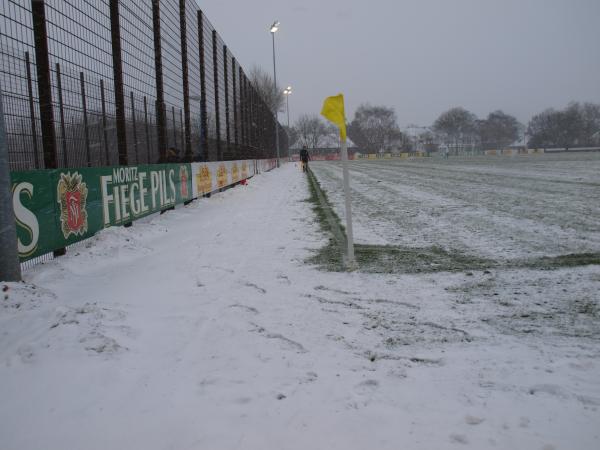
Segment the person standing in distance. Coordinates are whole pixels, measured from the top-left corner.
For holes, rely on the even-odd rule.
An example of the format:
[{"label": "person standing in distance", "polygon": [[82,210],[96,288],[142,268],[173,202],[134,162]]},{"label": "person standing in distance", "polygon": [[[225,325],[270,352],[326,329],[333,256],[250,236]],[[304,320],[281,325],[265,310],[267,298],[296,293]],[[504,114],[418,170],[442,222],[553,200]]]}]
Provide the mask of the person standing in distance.
[{"label": "person standing in distance", "polygon": [[310,156],[308,152],[307,147],[305,144],[300,152],[300,159],[302,163],[302,166],[303,172],[307,172],[308,168],[308,161],[310,160]]}]

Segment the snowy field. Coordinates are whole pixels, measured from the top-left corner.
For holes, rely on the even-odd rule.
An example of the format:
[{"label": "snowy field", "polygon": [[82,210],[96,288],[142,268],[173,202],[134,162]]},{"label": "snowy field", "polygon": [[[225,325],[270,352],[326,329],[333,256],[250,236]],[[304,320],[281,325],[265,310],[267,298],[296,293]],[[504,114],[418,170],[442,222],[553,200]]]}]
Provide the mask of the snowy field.
[{"label": "snowy field", "polygon": [[[435,245],[457,250],[479,257],[503,260],[600,251],[600,152],[590,153],[504,157],[396,160],[367,160],[352,162],[351,169],[356,242],[372,244],[386,244],[416,247]],[[322,187],[328,194],[339,216],[344,218],[340,163],[315,162],[311,165]]]},{"label": "snowy field", "polygon": [[[307,179],[293,164],[253,178],[250,183],[127,228],[108,229],[66,256],[25,271],[25,283],[0,283],[0,450],[210,449],[293,450],[435,449],[586,450],[600,448],[600,266],[594,265],[544,270],[524,268],[414,274],[382,274],[326,272],[306,262],[328,239],[312,210]],[[481,160],[352,163],[358,238],[365,243],[426,246],[440,245],[495,259],[599,251],[598,159],[588,155],[584,161],[504,160],[495,166]],[[334,163],[312,164],[334,204],[342,199],[334,192],[340,170]]]}]

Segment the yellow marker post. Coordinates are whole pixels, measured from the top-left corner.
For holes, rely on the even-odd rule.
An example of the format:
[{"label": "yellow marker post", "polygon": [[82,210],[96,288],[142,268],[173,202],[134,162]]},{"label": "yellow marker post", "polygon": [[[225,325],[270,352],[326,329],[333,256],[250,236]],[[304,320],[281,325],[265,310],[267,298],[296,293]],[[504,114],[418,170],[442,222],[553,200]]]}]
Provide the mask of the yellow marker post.
[{"label": "yellow marker post", "polygon": [[354,253],[351,203],[349,180],[348,158],[346,136],[346,124],[343,93],[336,96],[329,97],[325,99],[321,113],[326,119],[338,126],[340,131],[341,149],[341,155],[343,170],[343,178],[345,198],[346,222],[347,246],[347,254],[346,267],[354,270],[357,266]]}]

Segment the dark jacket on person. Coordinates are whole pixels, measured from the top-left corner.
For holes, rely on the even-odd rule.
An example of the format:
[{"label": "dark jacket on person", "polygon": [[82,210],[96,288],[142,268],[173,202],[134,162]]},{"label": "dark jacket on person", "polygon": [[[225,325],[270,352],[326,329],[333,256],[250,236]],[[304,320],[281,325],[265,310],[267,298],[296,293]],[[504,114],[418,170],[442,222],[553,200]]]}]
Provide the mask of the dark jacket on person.
[{"label": "dark jacket on person", "polygon": [[310,156],[307,150],[308,149],[302,149],[300,152],[300,160],[304,162],[308,162],[310,160]]}]

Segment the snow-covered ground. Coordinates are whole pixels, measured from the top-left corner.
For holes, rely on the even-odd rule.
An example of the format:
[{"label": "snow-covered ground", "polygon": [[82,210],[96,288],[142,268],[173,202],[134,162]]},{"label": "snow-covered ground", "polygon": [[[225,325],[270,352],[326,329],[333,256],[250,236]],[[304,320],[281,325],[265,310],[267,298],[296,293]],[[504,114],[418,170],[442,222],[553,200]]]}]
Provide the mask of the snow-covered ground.
[{"label": "snow-covered ground", "polygon": [[[294,164],[253,178],[250,183],[127,228],[109,229],[68,255],[24,272],[25,283],[1,283],[0,339],[0,450],[171,449],[489,449],[583,450],[600,448],[600,322],[599,315],[600,267],[592,266],[553,270],[502,270],[414,275],[378,275],[359,273],[327,273],[305,263],[306,259],[329,239],[319,229],[308,202],[307,180]],[[597,221],[581,218],[591,250],[597,245]],[[404,184],[414,203],[419,201],[419,188]],[[424,210],[417,215],[421,224],[434,211],[423,202]],[[360,175],[354,171],[356,183],[364,183]],[[509,196],[507,186],[495,188]],[[577,234],[571,242],[583,246]],[[506,252],[517,253],[515,244]],[[576,208],[565,200],[564,208]]]},{"label": "snow-covered ground", "polygon": [[[503,157],[397,160],[365,160],[353,162],[351,166],[353,204],[356,240],[361,243],[418,246],[438,245],[480,257],[504,260],[600,251],[600,153],[589,153]],[[312,167],[340,217],[343,217],[343,196],[340,162],[314,162]]]}]

